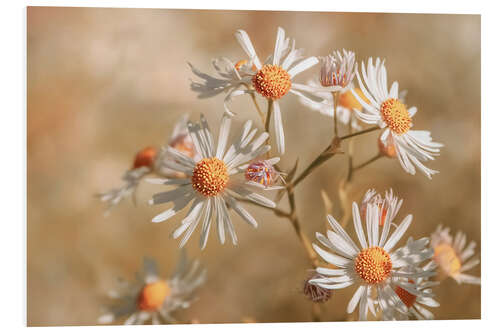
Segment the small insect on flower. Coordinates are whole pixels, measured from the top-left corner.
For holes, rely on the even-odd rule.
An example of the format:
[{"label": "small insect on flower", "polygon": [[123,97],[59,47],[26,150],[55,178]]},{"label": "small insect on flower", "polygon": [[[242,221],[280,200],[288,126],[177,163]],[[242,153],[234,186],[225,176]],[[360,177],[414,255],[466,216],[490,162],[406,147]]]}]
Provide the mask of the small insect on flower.
[{"label": "small insect on flower", "polygon": [[257,160],[249,164],[245,172],[245,178],[249,181],[257,183],[262,185],[266,188],[268,188],[275,184],[280,179],[284,184],[284,180],[282,176],[282,173],[277,171],[273,165],[279,161],[279,158],[273,158],[275,159],[263,160]]},{"label": "small insect on flower", "polygon": [[159,277],[156,262],[152,259],[148,258],[144,258],[143,270],[137,274],[137,281],[134,283],[128,283],[124,281],[120,284],[120,290],[112,291],[108,294],[115,302],[109,307],[108,312],[101,316],[98,320],[100,324],[108,324],[125,317],[124,324],[143,324],[149,321],[153,324],[174,323],[175,319],[170,315],[176,310],[189,307],[194,298],[195,291],[205,282],[206,271],[200,265],[198,261],[188,262],[185,251],[182,251],[179,262],[174,274],[168,279],[163,279]]}]

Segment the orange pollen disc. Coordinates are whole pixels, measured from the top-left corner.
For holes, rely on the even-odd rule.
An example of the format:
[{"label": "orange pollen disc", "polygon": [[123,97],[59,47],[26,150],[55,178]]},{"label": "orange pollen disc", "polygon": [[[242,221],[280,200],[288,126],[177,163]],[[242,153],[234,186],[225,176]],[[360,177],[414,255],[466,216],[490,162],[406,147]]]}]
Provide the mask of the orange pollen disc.
[{"label": "orange pollen disc", "polygon": [[214,158],[205,158],[198,162],[193,171],[192,180],[192,185],[195,190],[205,196],[215,196],[224,190],[227,185],[229,178],[227,167],[224,162],[217,158],[213,157]]},{"label": "orange pollen disc", "polygon": [[[406,290],[405,289],[400,287],[401,286],[396,286],[395,291],[401,300],[406,306],[408,308],[412,307],[415,303],[417,298],[417,296],[410,293]],[[411,280],[409,280],[410,283],[415,283]]]},{"label": "orange pollen disc", "polygon": [[398,100],[393,98],[390,98],[381,104],[381,111],[382,117],[385,122],[392,131],[398,134],[403,134],[409,131],[411,127],[411,118],[409,113],[406,107],[403,103]]},{"label": "orange pollen disc", "polygon": [[376,284],[382,282],[390,275],[392,267],[392,262],[388,253],[380,247],[376,246],[362,250],[355,259],[354,268],[357,274],[368,284]]},{"label": "orange pollen disc", "polygon": [[[339,105],[350,110],[356,109],[361,110],[362,106],[351,91],[347,90],[339,96]],[[368,100],[359,88],[355,88],[354,91],[355,89],[356,94],[369,104]]]},{"label": "orange pollen disc", "polygon": [[169,145],[173,148],[179,151],[185,155],[190,157],[193,158],[195,154],[194,145],[191,140],[188,134],[182,134],[177,136],[171,141]]},{"label": "orange pollen disc", "polygon": [[170,288],[166,282],[167,281],[159,281],[147,284],[143,287],[138,297],[137,301],[137,305],[140,310],[147,311],[156,311],[160,309],[164,302],[167,296],[169,296],[171,292]]},{"label": "orange pollen disc", "polygon": [[153,147],[147,147],[137,153],[134,160],[133,169],[139,168],[145,166],[150,168],[153,167],[157,153],[157,149]]},{"label": "orange pollen disc", "polygon": [[441,269],[448,275],[453,276],[460,273],[460,269],[462,265],[460,259],[451,245],[445,243],[437,245],[434,249],[434,259]]},{"label": "orange pollen disc", "polygon": [[262,67],[254,76],[252,80],[254,86],[258,93],[259,93],[266,98],[276,100],[281,98],[288,93],[292,85],[291,80],[289,73],[280,66],[267,64]]}]

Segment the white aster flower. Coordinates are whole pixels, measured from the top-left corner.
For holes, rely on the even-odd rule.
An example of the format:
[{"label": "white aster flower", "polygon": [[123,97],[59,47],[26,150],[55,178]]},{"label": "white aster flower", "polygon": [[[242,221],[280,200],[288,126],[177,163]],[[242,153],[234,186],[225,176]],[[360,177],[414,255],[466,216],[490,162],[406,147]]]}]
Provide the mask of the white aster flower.
[{"label": "white aster flower", "polygon": [[[429,281],[428,277],[419,277],[415,280],[407,278],[394,278],[392,282],[393,288],[397,295],[405,305],[408,310],[407,312],[399,312],[396,307],[392,312],[390,308],[384,315],[386,320],[406,320],[415,318],[419,320],[430,320],[434,319],[434,315],[426,307],[434,308],[439,306],[439,304],[434,298],[431,288],[438,285],[440,282]],[[431,261],[422,268],[414,267],[404,267],[401,271],[410,272],[432,272],[433,275],[436,267],[435,263]],[[411,237],[408,242],[412,242]]]},{"label": "white aster flower", "polygon": [[202,249],[206,246],[212,219],[215,218],[220,243],[225,243],[225,234],[227,230],[236,246],[237,240],[233,225],[229,217],[227,205],[253,227],[257,227],[257,222],[247,210],[242,207],[237,200],[241,198],[252,201],[260,205],[275,208],[275,203],[254,191],[261,188],[260,184],[245,179],[245,166],[248,162],[270,150],[270,146],[264,144],[269,135],[265,132],[259,135],[256,139],[252,141],[257,132],[256,128],[252,129],[252,121],[247,121],[244,126],[239,139],[226,150],[230,128],[231,118],[225,113],[222,118],[217,145],[216,146],[207,122],[202,114],[200,124],[188,122],[188,131],[201,158],[194,159],[180,153],[168,146],[165,153],[173,159],[166,165],[172,169],[186,174],[189,178],[179,179],[148,179],[150,183],[176,186],[172,190],[155,194],[149,204],[160,204],[172,202],[174,206],[155,217],[152,222],[161,222],[170,218],[192,202],[189,211],[179,227],[173,232],[173,237],[177,238],[184,233],[184,237],[179,244],[182,248],[202,219],[200,243]]},{"label": "white aster flower", "polygon": [[[429,242],[427,238],[423,238],[395,250],[395,246],[411,223],[413,215],[408,215],[390,236],[389,232],[391,223],[385,223],[379,235],[380,208],[375,204],[368,204],[366,214],[366,230],[368,241],[365,236],[358,207],[354,201],[352,210],[355,229],[359,241],[360,247],[350,238],[340,225],[332,216],[328,215],[328,220],[333,230],[327,230],[327,237],[319,233],[316,233],[317,240],[331,251],[326,251],[313,243],[314,250],[327,262],[337,268],[333,269],[320,267],[315,270],[326,277],[310,281],[321,287],[328,289],[341,289],[353,285],[358,286],[347,308],[347,313],[353,313],[359,302],[359,320],[366,320],[369,308],[374,315],[376,313],[375,304],[379,306],[382,313],[392,311],[393,306],[402,312],[406,312],[407,308],[393,289],[391,283],[394,278],[408,278],[414,280],[420,277],[429,276],[431,272],[410,273],[401,271],[402,267],[417,265],[421,262],[432,257],[432,250],[425,247]],[[376,301],[371,298],[374,291],[377,295]]]},{"label": "white aster flower", "polygon": [[411,130],[413,125],[412,120],[417,111],[416,107],[407,108],[398,95],[398,81],[394,82],[388,92],[386,67],[378,57],[375,63],[369,58],[367,68],[362,61],[363,84],[358,71],[356,73],[361,90],[368,101],[366,101],[353,90],[351,90],[365,110],[355,110],[357,117],[362,121],[368,124],[376,124],[380,127],[385,129],[380,138],[381,142],[393,144],[399,161],[404,170],[413,175],[417,172],[415,166],[419,169],[429,178],[439,172],[426,167],[422,162],[434,160],[434,156],[438,156],[442,144],[433,142],[429,131]]},{"label": "white aster flower", "polygon": [[[247,33],[242,30],[238,30],[235,35],[238,41],[252,63],[255,67],[255,75],[242,77],[243,81],[249,86],[251,86],[262,96],[272,102],[273,111],[274,132],[277,143],[277,147],[279,154],[285,153],[285,143],[282,119],[280,106],[278,101],[290,92],[290,93],[307,98],[300,90],[311,90],[307,86],[292,82],[296,75],[308,69],[318,63],[317,57],[309,57],[302,60],[303,49],[295,49],[295,41],[285,37],[285,31],[279,26],[277,34],[274,51],[272,56],[264,63],[261,62]],[[233,92],[234,96],[248,92],[244,90],[237,90]]]},{"label": "white aster flower", "polygon": [[[132,196],[135,204],[135,192],[142,179],[145,175],[152,174],[168,177],[185,177],[185,175],[165,167],[165,163],[168,162],[168,158],[163,152],[163,150],[158,151],[158,149],[150,146],[143,149],[136,154],[133,164],[131,169],[126,171],[122,177],[123,182],[122,186],[110,190],[104,193],[98,195],[101,201],[107,203],[108,207],[104,214],[108,215],[111,209],[122,201],[125,197]],[[184,114],[176,124],[172,133],[167,143],[167,145],[190,157],[194,157],[196,153],[194,149],[193,143],[187,131],[187,114]]]},{"label": "white aster flower", "polygon": [[194,293],[199,286],[204,283],[206,276],[206,270],[201,267],[198,261],[188,262],[184,251],[182,251],[180,260],[174,273],[169,279],[163,279],[159,277],[156,264],[154,260],[149,258],[144,258],[143,270],[137,274],[136,282],[130,283],[120,280],[119,290],[114,290],[109,292],[109,297],[114,300],[114,304],[109,307],[109,312],[99,317],[98,322],[102,324],[107,324],[125,317],[124,325],[135,324],[143,324],[151,319],[152,324],[174,323],[175,321],[171,314],[176,310],[189,307],[194,298]]},{"label": "white aster flower", "polygon": [[454,238],[450,234],[450,229],[439,225],[436,231],[431,236],[431,245],[434,250],[434,260],[438,266],[439,270],[439,278],[442,279],[450,277],[459,283],[480,284],[481,282],[480,278],[469,275],[464,273],[480,263],[479,257],[469,260],[474,254],[476,243],[472,240],[466,247],[466,235],[462,232],[460,230]]}]

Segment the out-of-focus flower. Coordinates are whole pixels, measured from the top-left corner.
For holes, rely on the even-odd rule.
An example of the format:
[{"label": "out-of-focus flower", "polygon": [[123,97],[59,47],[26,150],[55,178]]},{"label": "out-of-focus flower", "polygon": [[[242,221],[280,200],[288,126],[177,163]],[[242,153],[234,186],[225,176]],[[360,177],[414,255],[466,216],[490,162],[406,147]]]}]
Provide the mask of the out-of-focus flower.
[{"label": "out-of-focus flower", "polygon": [[384,130],[379,140],[383,143],[393,144],[398,160],[405,171],[413,175],[417,172],[415,166],[419,169],[429,178],[439,172],[426,167],[422,162],[434,160],[434,156],[438,156],[440,151],[441,143],[433,142],[429,131],[419,131],[411,130],[413,125],[412,120],[417,111],[416,107],[407,108],[398,95],[398,81],[394,82],[388,92],[386,69],[383,62],[377,57],[375,65],[370,57],[367,65],[369,69],[365,69],[365,65],[362,61],[362,73],[365,84],[363,84],[358,71],[356,73],[361,90],[369,102],[360,96],[353,90],[351,91],[365,110],[355,110],[356,116],[362,121],[368,124],[376,124]]},{"label": "out-of-focus flower", "polygon": [[149,204],[160,204],[172,202],[174,206],[155,217],[152,222],[161,222],[170,218],[192,202],[189,211],[179,227],[173,232],[173,237],[177,238],[184,233],[184,237],[179,244],[182,248],[202,219],[200,243],[202,250],[206,245],[212,220],[214,216],[217,224],[218,236],[221,243],[225,243],[225,234],[227,230],[236,246],[237,240],[233,225],[229,217],[227,205],[253,227],[257,227],[257,223],[250,213],[239,204],[238,199],[242,198],[256,203],[263,206],[275,208],[274,202],[254,191],[260,188],[255,182],[246,180],[244,174],[246,168],[242,167],[250,161],[264,154],[270,150],[270,145],[263,145],[269,136],[265,132],[252,141],[257,132],[256,128],[252,130],[252,121],[247,121],[244,126],[239,139],[226,150],[230,129],[231,117],[224,113],[222,118],[217,145],[215,145],[213,137],[206,120],[202,114],[200,123],[188,123],[188,131],[201,158],[193,159],[170,147],[166,148],[166,153],[170,160],[165,164],[170,168],[189,176],[185,179],[147,179],[153,184],[173,185],[175,189],[155,194]]},{"label": "out-of-focus flower", "polygon": [[143,270],[137,274],[137,279],[132,283],[128,283],[120,280],[119,289],[115,290],[109,292],[109,296],[115,301],[109,308],[107,313],[98,318],[98,323],[105,324],[111,323],[122,318],[126,318],[123,324],[142,324],[150,320],[153,324],[174,323],[175,319],[172,316],[172,312],[180,309],[189,307],[194,298],[195,290],[205,281],[206,271],[200,265],[198,261],[188,262],[184,251],[182,251],[180,260],[174,273],[169,279],[163,279],[159,277],[156,264],[154,260],[149,258],[144,258]]},{"label": "out-of-focus flower", "polygon": [[[440,282],[429,281],[428,277],[420,277],[415,280],[404,278],[395,278],[392,282],[394,290],[399,298],[405,305],[408,310],[407,312],[401,312],[394,309],[396,311],[390,311],[391,309],[384,314],[387,320],[406,320],[415,318],[419,320],[429,320],[434,319],[434,315],[425,307],[438,307],[439,303],[435,300],[431,288],[438,285]],[[434,272],[436,265],[431,261],[422,268],[412,267],[405,267],[401,270],[408,272],[426,272],[424,271]],[[409,243],[413,240],[410,238]]]},{"label": "out-of-focus flower", "polygon": [[368,204],[374,204],[378,206],[380,215],[379,222],[379,226],[382,227],[386,222],[391,224],[398,212],[403,202],[403,200],[394,195],[392,189],[385,192],[385,196],[384,198],[373,189],[369,189],[366,193],[362,201],[361,208],[361,216],[364,220],[366,217],[366,213]]},{"label": "out-of-focus flower", "polygon": [[[250,59],[251,64],[255,66],[255,73],[251,76],[247,76],[242,78],[247,85],[252,87],[262,96],[272,102],[273,112],[274,131],[277,147],[279,154],[285,153],[285,142],[281,112],[280,106],[278,101],[289,93],[308,98],[300,91],[304,89],[311,90],[307,86],[292,82],[296,75],[308,69],[318,63],[317,57],[309,57],[302,60],[303,49],[295,49],[295,41],[285,37],[285,32],[280,26],[277,31],[277,35],[273,55],[264,63],[261,62],[247,33],[242,30],[238,30],[235,35],[242,48]],[[233,95],[242,94],[246,92],[243,90],[233,92]]]},{"label": "out-of-focus flower", "polygon": [[[405,278],[415,280],[420,277],[430,276],[434,272],[407,272],[400,269],[404,267],[416,265],[432,257],[433,251],[426,247],[429,242],[428,238],[423,238],[394,250],[393,249],[410,225],[412,220],[412,215],[408,215],[396,228],[393,233],[389,236],[391,223],[384,223],[381,233],[379,235],[380,210],[377,204],[368,204],[366,210],[366,226],[367,240],[362,224],[359,210],[355,201],[352,206],[352,211],[355,230],[361,247],[357,246],[333,217],[328,215],[328,220],[333,231],[327,230],[327,237],[319,233],[316,233],[317,240],[331,251],[326,251],[313,243],[314,250],[327,262],[337,267],[336,269],[319,267],[315,270],[326,277],[311,280],[310,282],[326,289],[339,289],[354,285],[358,286],[347,308],[347,313],[353,313],[359,302],[359,320],[366,320],[369,309],[375,316],[375,304],[379,306],[382,313],[392,311],[393,307],[404,313],[408,311],[406,306],[397,295],[391,284],[394,278]],[[371,296],[375,288],[377,295],[376,303]]]},{"label": "out-of-focus flower", "polygon": [[332,296],[332,292],[330,289],[326,289],[319,286],[317,284],[313,284],[308,281],[324,277],[322,275],[315,273],[310,276],[304,282],[303,292],[306,297],[313,302],[318,303],[323,303],[329,300]]},{"label": "out-of-focus flower", "polygon": [[[361,109],[361,105],[354,96],[349,89],[344,89],[339,94],[339,99],[337,107],[337,118],[339,122],[347,126],[351,124],[352,128],[357,130],[361,129],[354,115],[354,109]],[[333,96],[331,92],[326,91],[312,91],[308,93],[318,98],[317,100],[309,98],[300,97],[301,103],[313,110],[317,111],[326,116],[333,117],[334,105]],[[320,84],[315,81],[311,80],[308,83],[312,90],[315,88],[321,88]],[[356,87],[356,91],[360,94],[363,92]]]},{"label": "out-of-focus flower", "polygon": [[320,63],[320,74],[319,81],[323,87],[333,89],[333,91],[346,88],[350,86],[357,70],[357,64],[355,61],[355,52],[343,50],[343,55],[338,50],[325,57],[319,57]]},{"label": "out-of-focus flower", "polygon": [[[126,171],[122,177],[123,183],[121,187],[115,188],[99,195],[101,201],[108,204],[105,214],[109,214],[110,209],[115,206],[128,196],[133,196],[143,177],[148,174],[155,174],[168,177],[185,177],[185,175],[165,167],[165,163],[168,158],[164,153],[164,149],[159,150],[154,147],[146,147],[137,153],[131,169]],[[190,157],[195,157],[195,152],[194,147],[190,137],[188,134],[186,125],[188,116],[185,113],[176,124],[167,145]]]},{"label": "out-of-focus flower", "polygon": [[474,254],[476,243],[472,240],[466,247],[466,235],[462,232],[460,230],[454,238],[450,234],[450,229],[439,225],[436,230],[431,236],[431,245],[434,250],[434,260],[438,266],[438,278],[441,280],[450,277],[457,281],[459,283],[480,284],[481,281],[479,277],[475,277],[464,273],[479,264],[480,260],[476,258],[469,260]]}]

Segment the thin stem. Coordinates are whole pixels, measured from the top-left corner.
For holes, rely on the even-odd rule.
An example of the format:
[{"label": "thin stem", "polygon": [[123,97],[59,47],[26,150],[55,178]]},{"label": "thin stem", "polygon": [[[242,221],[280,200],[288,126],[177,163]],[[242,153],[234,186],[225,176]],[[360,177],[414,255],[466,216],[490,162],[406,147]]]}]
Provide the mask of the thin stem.
[{"label": "thin stem", "polygon": [[316,253],[313,248],[311,242],[307,236],[302,230],[300,225],[299,220],[296,214],[296,210],[295,197],[293,189],[287,187],[287,191],[289,202],[291,212],[288,217],[297,235],[301,241],[311,261],[312,266],[315,268],[319,266],[319,262]]},{"label": "thin stem", "polygon": [[330,145],[302,172],[293,182],[291,185],[292,188],[296,187],[300,182],[304,179],[315,169],[322,164],[327,160],[334,155],[334,153],[330,151],[331,145]]},{"label": "thin stem", "polygon": [[344,140],[357,136],[374,131],[380,128],[381,127],[376,126],[360,131],[346,135],[339,138],[340,140]]},{"label": "thin stem", "polygon": [[333,112],[334,130],[334,137],[337,137],[338,135],[338,128],[337,113],[338,99],[339,93],[337,90],[336,92],[332,92],[333,100],[334,101],[333,106]]},{"label": "thin stem", "polygon": [[265,128],[265,131],[269,133],[269,128],[270,124],[271,114],[273,110],[273,101],[270,99],[268,99],[268,106],[267,110],[266,119],[264,124]]},{"label": "thin stem", "polygon": [[265,124],[266,120],[266,117],[259,106],[256,98],[255,93],[251,93],[250,95],[254,104],[255,107],[258,113],[261,118],[262,123]]},{"label": "thin stem", "polygon": [[353,167],[353,171],[356,171],[366,166],[382,157],[382,153],[381,155],[380,153],[375,156],[364,162],[357,166]]},{"label": "thin stem", "polygon": [[[348,172],[346,180],[347,182],[351,182],[352,181],[353,171],[353,156],[354,144],[354,140],[350,140],[348,144],[348,153],[347,151],[348,157]],[[352,123],[350,118],[349,125],[349,134],[352,134]]]}]

